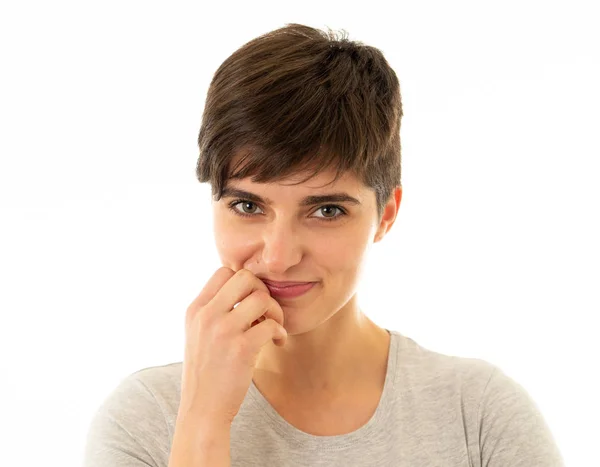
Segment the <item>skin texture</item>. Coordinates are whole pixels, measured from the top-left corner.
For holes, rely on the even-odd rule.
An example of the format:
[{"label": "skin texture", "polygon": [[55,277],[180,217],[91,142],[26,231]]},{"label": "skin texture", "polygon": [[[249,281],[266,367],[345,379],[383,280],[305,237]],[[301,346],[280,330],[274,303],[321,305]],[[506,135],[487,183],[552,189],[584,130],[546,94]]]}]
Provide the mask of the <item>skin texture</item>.
[{"label": "skin texture", "polygon": [[[312,179],[297,185],[289,184],[303,179],[302,174],[272,183],[253,183],[251,179],[229,180],[228,186],[251,192],[265,199],[273,200],[271,204],[240,202],[232,208],[251,217],[242,217],[231,211],[228,205],[239,198],[225,197],[213,203],[213,221],[215,242],[222,265],[234,270],[247,269],[259,277],[279,281],[318,281],[316,285],[304,295],[293,299],[277,299],[284,312],[284,324],[289,336],[285,346],[265,345],[258,358],[253,380],[264,394],[285,394],[300,405],[304,399],[313,406],[320,401],[325,403],[340,399],[342,394],[363,393],[370,390],[381,391],[385,374],[389,344],[389,334],[370,320],[358,307],[356,291],[370,247],[384,237],[395,221],[401,200],[402,188],[398,186],[390,197],[380,221],[377,217],[375,192],[349,173],[332,183],[335,173],[322,171]],[[360,201],[360,205],[338,202],[301,207],[300,202],[305,196],[344,192]],[[331,206],[342,207],[346,215]],[[331,222],[325,219],[340,216]],[[366,387],[375,383],[377,388]]]}]

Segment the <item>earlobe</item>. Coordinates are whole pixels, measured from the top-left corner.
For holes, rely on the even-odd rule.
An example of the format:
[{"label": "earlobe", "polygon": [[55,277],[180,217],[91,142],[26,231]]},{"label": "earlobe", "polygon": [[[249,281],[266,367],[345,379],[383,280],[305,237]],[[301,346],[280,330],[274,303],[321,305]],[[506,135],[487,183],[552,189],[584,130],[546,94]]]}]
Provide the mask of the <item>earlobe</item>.
[{"label": "earlobe", "polygon": [[387,230],[384,226],[383,228],[381,227],[385,225],[383,223],[377,230],[373,238],[373,243],[378,243],[382,239],[385,234],[385,233]]}]

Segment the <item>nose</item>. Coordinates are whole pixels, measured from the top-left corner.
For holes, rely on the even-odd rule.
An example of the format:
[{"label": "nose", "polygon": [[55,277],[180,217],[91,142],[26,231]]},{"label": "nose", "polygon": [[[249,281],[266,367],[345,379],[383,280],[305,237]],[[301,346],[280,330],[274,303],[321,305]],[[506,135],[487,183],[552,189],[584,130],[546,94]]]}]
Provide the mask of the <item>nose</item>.
[{"label": "nose", "polygon": [[264,231],[263,237],[262,260],[268,271],[274,274],[283,274],[291,267],[299,263],[302,257],[302,246],[297,234],[289,223],[283,219],[278,219],[270,224]]}]

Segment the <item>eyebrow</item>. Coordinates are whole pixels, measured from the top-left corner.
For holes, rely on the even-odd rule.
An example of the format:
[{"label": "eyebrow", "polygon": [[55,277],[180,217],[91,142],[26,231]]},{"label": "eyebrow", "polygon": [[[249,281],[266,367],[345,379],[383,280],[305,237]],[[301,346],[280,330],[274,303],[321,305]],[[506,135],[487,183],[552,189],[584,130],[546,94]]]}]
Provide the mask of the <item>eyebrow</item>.
[{"label": "eyebrow", "polygon": [[[347,202],[354,205],[359,205],[361,204],[359,200],[343,192],[337,192],[321,195],[314,195],[303,198],[300,203],[301,207],[311,206],[317,204],[334,202],[338,203]],[[261,204],[272,205],[273,201],[267,198],[263,198],[253,193],[240,189],[229,187],[225,187],[222,193],[222,197],[234,197],[247,199],[247,200]]]}]

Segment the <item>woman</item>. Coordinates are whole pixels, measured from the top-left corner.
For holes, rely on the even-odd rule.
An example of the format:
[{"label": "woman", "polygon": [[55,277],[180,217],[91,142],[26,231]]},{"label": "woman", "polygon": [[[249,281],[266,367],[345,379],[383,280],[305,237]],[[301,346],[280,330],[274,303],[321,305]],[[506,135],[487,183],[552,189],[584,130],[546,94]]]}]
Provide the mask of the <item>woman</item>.
[{"label": "woman", "polygon": [[198,180],[212,184],[215,242],[223,267],[216,271],[187,310],[185,361],[141,370],[127,377],[104,402],[89,429],[85,466],[292,466],[337,465],[360,466],[558,466],[564,463],[539,410],[523,388],[495,366],[482,360],[448,356],[425,349],[409,338],[376,325],[358,308],[356,290],[368,249],[383,238],[395,222],[401,200],[400,125],[402,109],[398,78],[378,49],[299,24],[291,24],[250,41],[225,60],[214,75],[206,101],[199,137]]}]

